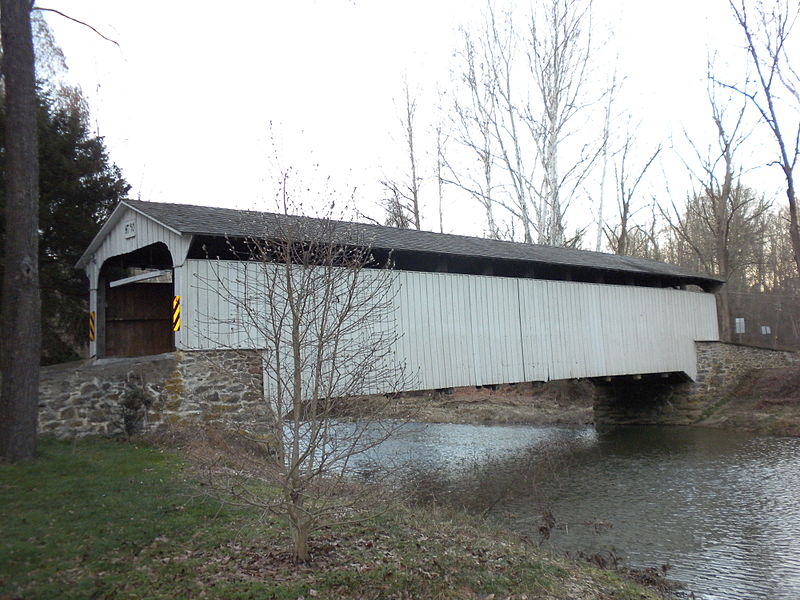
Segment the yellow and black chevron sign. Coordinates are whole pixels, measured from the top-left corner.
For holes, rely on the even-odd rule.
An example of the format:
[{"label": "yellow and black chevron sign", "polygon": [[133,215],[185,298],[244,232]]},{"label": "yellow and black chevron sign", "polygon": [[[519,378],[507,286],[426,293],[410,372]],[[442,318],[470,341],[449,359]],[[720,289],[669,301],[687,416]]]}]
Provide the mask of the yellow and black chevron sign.
[{"label": "yellow and black chevron sign", "polygon": [[94,310],[89,312],[88,327],[88,333],[89,341],[95,341],[95,314]]},{"label": "yellow and black chevron sign", "polygon": [[176,295],[173,299],[172,308],[172,328],[174,332],[180,331],[181,319],[180,296]]}]

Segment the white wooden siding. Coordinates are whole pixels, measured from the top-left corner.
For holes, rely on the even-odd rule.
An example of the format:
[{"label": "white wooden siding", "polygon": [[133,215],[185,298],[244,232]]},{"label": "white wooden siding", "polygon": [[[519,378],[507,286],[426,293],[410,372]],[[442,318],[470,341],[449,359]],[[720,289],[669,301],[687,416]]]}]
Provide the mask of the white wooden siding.
[{"label": "white wooden siding", "polygon": [[[111,230],[94,253],[93,260],[98,269],[109,258],[128,253],[143,247],[159,242],[165,243],[171,254],[174,265],[183,264],[192,236],[183,236],[165,227],[136,211],[126,208],[116,226]],[[135,236],[129,238],[125,236],[124,225],[132,221],[135,225]],[[96,280],[92,282],[96,286]]]},{"label": "white wooden siding", "polygon": [[[682,372],[696,378],[695,340],[718,340],[714,295],[669,289],[451,274],[400,271],[392,274],[396,287],[394,319],[401,337],[394,352],[397,362],[405,364],[413,380],[408,389],[425,389],[572,378],[667,372]],[[259,286],[261,265],[222,261],[187,260],[186,269],[189,276],[183,303],[184,348],[195,349],[264,347],[265,341],[227,296],[251,293],[250,286]],[[382,276],[376,270],[370,276]]]}]

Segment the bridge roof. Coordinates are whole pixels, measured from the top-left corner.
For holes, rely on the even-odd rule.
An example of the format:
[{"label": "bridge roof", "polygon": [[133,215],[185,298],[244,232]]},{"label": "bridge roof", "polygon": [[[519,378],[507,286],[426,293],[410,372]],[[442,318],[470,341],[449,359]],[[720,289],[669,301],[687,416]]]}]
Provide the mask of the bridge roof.
[{"label": "bridge roof", "polygon": [[[367,244],[380,249],[515,261],[672,278],[706,287],[720,283],[721,279],[658,261],[591,251],[415,230],[352,222],[327,220],[308,217],[192,205],[127,200],[122,203],[173,230],[182,234],[237,237],[280,238],[282,231],[302,232],[310,241],[324,230],[326,236],[340,243]],[[87,255],[99,240],[97,238],[87,250]]]}]

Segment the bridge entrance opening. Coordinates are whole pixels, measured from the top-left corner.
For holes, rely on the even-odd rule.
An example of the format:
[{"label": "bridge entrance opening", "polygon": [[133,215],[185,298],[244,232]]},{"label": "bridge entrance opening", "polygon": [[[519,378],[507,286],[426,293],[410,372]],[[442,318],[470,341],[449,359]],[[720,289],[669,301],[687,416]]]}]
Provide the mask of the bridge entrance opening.
[{"label": "bridge entrance opening", "polygon": [[160,354],[176,350],[172,321],[172,305],[174,294],[172,258],[165,244],[156,243],[131,253],[110,258],[103,266],[98,287],[98,340],[97,357],[128,357]]}]

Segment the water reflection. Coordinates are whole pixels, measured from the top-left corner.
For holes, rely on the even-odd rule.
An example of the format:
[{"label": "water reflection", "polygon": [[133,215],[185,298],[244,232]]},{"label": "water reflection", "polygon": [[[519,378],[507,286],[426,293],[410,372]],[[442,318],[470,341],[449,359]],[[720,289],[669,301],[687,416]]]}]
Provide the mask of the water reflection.
[{"label": "water reflection", "polygon": [[540,538],[541,515],[550,510],[558,522],[546,543],[559,550],[594,552],[613,550],[630,563],[639,566],[671,565],[670,577],[685,583],[700,598],[795,600],[800,595],[800,439],[761,438],[739,433],[680,428],[627,428],[598,434],[591,428],[512,426],[412,425],[376,450],[378,462],[392,461],[407,486],[422,500],[444,502],[485,513],[535,540]]}]

